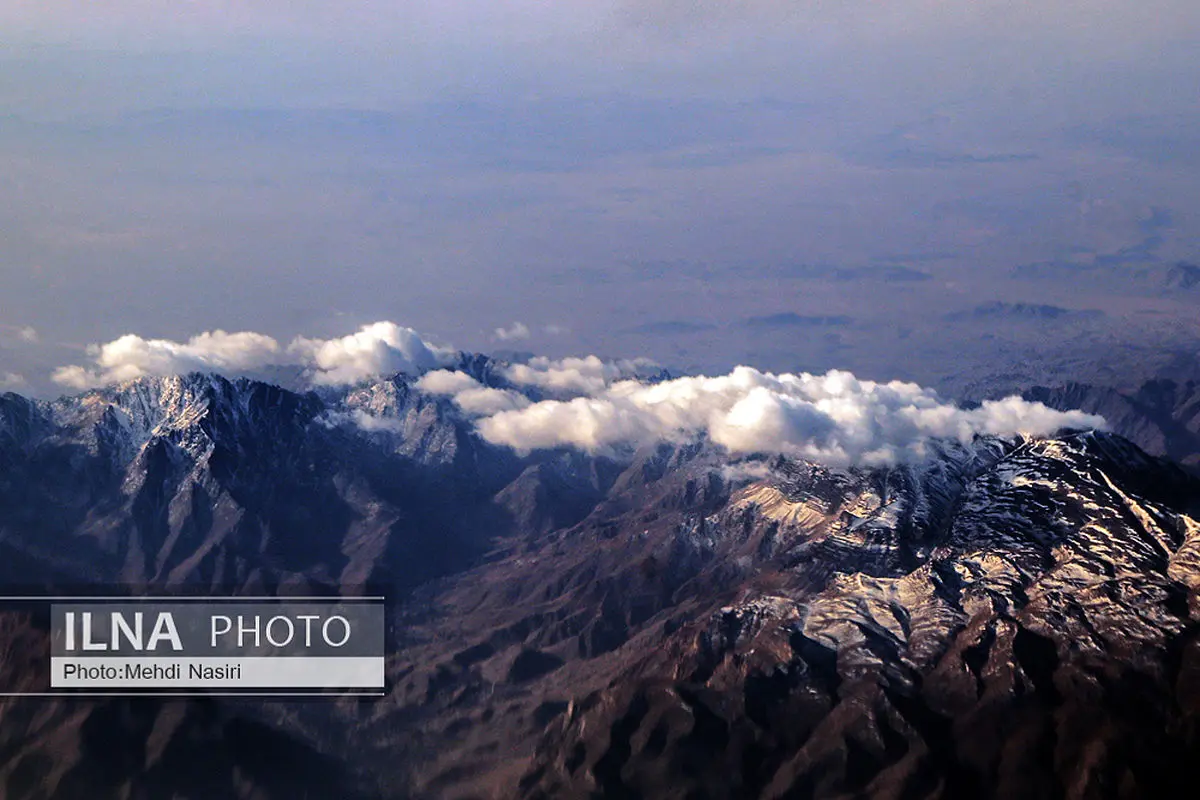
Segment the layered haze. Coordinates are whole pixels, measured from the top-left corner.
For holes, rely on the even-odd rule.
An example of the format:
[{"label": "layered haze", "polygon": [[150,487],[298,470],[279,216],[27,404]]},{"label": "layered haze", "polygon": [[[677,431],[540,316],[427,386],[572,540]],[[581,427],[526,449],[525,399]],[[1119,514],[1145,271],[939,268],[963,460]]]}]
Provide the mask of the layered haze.
[{"label": "layered haze", "polygon": [[[1200,350],[1194,290],[1171,279],[1171,268],[1197,261],[1198,116],[1189,98],[1200,78],[1192,44],[1200,30],[1200,10],[1185,0],[947,4],[908,0],[884,3],[526,2],[171,3],[120,0],[108,4],[6,2],[0,11],[0,322],[0,366],[45,392],[48,366],[76,362],[87,342],[112,340],[130,328],[153,340],[181,341],[200,328],[254,329],[285,343],[300,329],[326,340],[374,319],[394,317],[473,350],[517,346],[559,358],[580,352],[641,353],[688,372],[723,373],[742,362],[780,373],[846,368],[879,381],[897,377],[959,392],[986,374],[1010,372],[1025,383],[1059,375],[1137,382]],[[1013,310],[1037,303],[1062,310],[1054,317],[1032,317]],[[29,325],[44,333],[35,343],[14,334]]]}]

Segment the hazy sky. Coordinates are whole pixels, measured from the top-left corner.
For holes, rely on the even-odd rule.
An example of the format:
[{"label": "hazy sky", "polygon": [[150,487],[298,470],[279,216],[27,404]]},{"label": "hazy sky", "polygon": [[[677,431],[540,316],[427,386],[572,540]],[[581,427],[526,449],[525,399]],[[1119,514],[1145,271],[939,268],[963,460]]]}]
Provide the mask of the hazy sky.
[{"label": "hazy sky", "polygon": [[1153,313],[1175,321],[1197,302],[1149,295],[1134,309],[1120,283],[1062,278],[1062,268],[1107,274],[1200,258],[1200,54],[1200,6],[1192,0],[1108,0],[1005,3],[621,0],[374,2],[0,0],[0,384],[39,386],[54,366],[80,361],[82,347],[129,333],[181,339],[209,329],[252,330],[280,338],[341,335],[375,319],[393,319],[455,346],[656,357],[697,368],[765,357],[775,369],[837,366],[787,362],[787,345],[764,349],[762,319],[782,315],[844,317],[860,334],[790,330],[808,362],[850,357],[912,316],[928,317],[990,300],[1047,302],[1120,314]]}]

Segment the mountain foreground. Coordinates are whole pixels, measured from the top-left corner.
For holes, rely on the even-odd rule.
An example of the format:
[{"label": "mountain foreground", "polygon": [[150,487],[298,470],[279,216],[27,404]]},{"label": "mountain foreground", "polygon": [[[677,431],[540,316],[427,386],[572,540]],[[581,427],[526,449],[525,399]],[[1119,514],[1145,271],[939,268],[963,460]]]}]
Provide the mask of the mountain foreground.
[{"label": "mountain foreground", "polygon": [[[387,697],[312,701],[4,698],[0,705],[0,783],[12,797],[808,797],[1152,797],[1184,784],[1200,742],[1200,480],[1113,433],[1081,432],[934,442],[921,462],[835,469],[791,456],[731,455],[707,442],[663,443],[598,456],[563,448],[522,454],[483,441],[453,401],[420,391],[408,377],[302,394],[246,379],[191,375],[140,380],[49,403],[0,395],[0,579],[9,587],[97,586],[285,595],[353,593],[381,586],[392,602]],[[5,671],[14,674],[45,651],[45,631],[17,610],[2,616]],[[488,360],[465,357],[458,368],[485,386],[500,385]]]}]

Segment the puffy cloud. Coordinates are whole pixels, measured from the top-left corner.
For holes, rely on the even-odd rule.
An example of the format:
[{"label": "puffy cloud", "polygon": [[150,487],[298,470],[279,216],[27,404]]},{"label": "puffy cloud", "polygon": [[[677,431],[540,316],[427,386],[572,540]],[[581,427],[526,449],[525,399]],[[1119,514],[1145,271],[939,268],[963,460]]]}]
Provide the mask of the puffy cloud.
[{"label": "puffy cloud", "polygon": [[493,415],[504,411],[521,409],[529,406],[531,401],[518,392],[487,387],[465,373],[445,370],[437,370],[424,374],[416,385],[418,389],[432,394],[452,396],[455,403],[465,412],[472,415],[483,416]]},{"label": "puffy cloud", "polygon": [[26,379],[20,374],[13,372],[2,372],[0,375],[0,390],[5,391],[10,391],[22,388],[27,384]]},{"label": "puffy cloud", "polygon": [[922,459],[929,439],[946,437],[968,442],[976,434],[1014,434],[1047,435],[1061,428],[1103,428],[1103,418],[1081,412],[1061,412],[1014,397],[987,403],[976,409],[963,409],[940,399],[934,392],[911,383],[860,381],[848,372],[833,371],[823,375],[772,374],[741,366],[730,374],[717,377],[690,377],[650,384],[632,380],[618,381],[586,397],[538,402],[521,409],[501,412],[478,421],[479,432],[488,441],[522,450],[571,446],[594,452],[660,440],[687,441],[703,436],[733,453],[781,453],[838,465],[877,465]]},{"label": "puffy cloud", "polygon": [[253,369],[280,361],[281,348],[276,340],[266,335],[250,332],[229,333],[217,330],[203,333],[184,342],[161,339],[146,339],[134,334],[128,334],[106,344],[89,346],[88,353],[93,359],[96,367],[88,368],[76,365],[60,368],[52,374],[53,381],[76,390],[122,382],[144,376],[177,374],[194,371],[235,372]]},{"label": "puffy cloud", "polygon": [[183,342],[161,339],[147,339],[134,334],[128,334],[106,344],[89,346],[88,353],[94,362],[92,366],[71,365],[57,369],[51,377],[60,385],[81,390],[149,376],[171,375],[196,371],[238,374],[270,366],[295,365],[307,369],[310,380],[316,384],[342,384],[353,383],[371,376],[399,372],[421,372],[450,362],[454,351],[427,344],[414,330],[388,322],[379,322],[364,327],[349,336],[327,340],[298,337],[285,349],[271,336],[252,332],[229,333],[219,330],[203,333]]},{"label": "puffy cloud", "polygon": [[[1104,428],[1104,419],[1078,411],[1062,412],[1012,396],[966,410],[939,398],[936,393],[912,383],[861,381],[848,372],[832,371],[823,375],[767,373],[741,366],[726,375],[689,377],[653,382],[645,380],[658,366],[649,360],[605,361],[594,356],[554,360],[542,357],[505,367],[503,374],[515,386],[532,388],[556,398],[534,402],[519,390],[487,387],[466,373],[445,369],[457,353],[427,343],[412,329],[381,321],[339,339],[296,338],[286,349],[270,336],[251,332],[209,331],[182,342],[127,335],[103,345],[89,347],[93,365],[62,367],[53,376],[62,385],[80,389],[142,377],[194,371],[243,372],[274,365],[301,366],[315,384],[351,384],[372,376],[400,372],[421,375],[415,386],[426,393],[450,397],[463,412],[474,417],[482,438],[520,451],[567,446],[597,453],[664,440],[682,442],[704,438],[734,454],[780,453],[837,465],[896,463],[921,459],[931,438],[967,442],[976,435],[1050,434],[1062,428]],[[23,384],[21,376],[0,374],[0,386]],[[392,425],[357,419],[360,427]]]},{"label": "puffy cloud", "polygon": [[486,387],[482,387],[461,392],[454,396],[454,402],[465,412],[472,415],[485,416],[509,410],[521,409],[530,405],[530,401],[522,395],[517,392]]},{"label": "puffy cloud", "polygon": [[298,337],[289,346],[288,353],[313,370],[312,379],[317,384],[347,384],[359,381],[371,376],[399,372],[419,373],[448,363],[454,355],[454,350],[429,345],[415,330],[389,322],[378,322],[363,327],[357,333],[340,338],[326,340]]},{"label": "puffy cloud", "polygon": [[26,326],[18,329],[18,338],[23,342],[32,344],[39,342],[39,336],[37,330],[30,326]]},{"label": "puffy cloud", "polygon": [[528,339],[531,334],[530,330],[526,325],[521,322],[517,321],[507,328],[499,327],[494,330],[494,338],[500,341],[515,341]]},{"label": "puffy cloud", "polygon": [[444,395],[454,395],[461,392],[481,387],[481,383],[471,376],[461,371],[441,370],[436,370],[423,375],[416,385],[418,389],[431,394]]},{"label": "puffy cloud", "polygon": [[536,357],[523,364],[509,365],[503,373],[507,380],[519,386],[533,386],[557,392],[593,395],[604,390],[612,382],[646,373],[656,368],[658,364],[648,359],[605,361],[593,355],[581,358],[569,358],[554,360],[544,357]]}]

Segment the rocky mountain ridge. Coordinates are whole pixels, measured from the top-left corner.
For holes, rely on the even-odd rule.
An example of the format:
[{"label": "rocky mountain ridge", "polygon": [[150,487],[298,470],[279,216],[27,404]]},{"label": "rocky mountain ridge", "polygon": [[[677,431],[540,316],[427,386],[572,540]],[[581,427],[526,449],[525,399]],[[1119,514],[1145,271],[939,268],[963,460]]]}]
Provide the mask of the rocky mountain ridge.
[{"label": "rocky mountain ridge", "polygon": [[[19,797],[293,797],[305,784],[324,797],[1145,796],[1180,778],[1200,742],[1200,648],[1194,632],[1200,616],[1200,484],[1190,474],[1111,433],[1079,433],[932,443],[926,461],[889,467],[835,469],[783,456],[733,457],[703,443],[655,445],[607,458],[562,449],[520,456],[482,441],[449,399],[422,393],[403,375],[339,391],[291,392],[254,381],[195,375],[141,381],[48,403],[0,395],[0,575],[7,585],[71,582],[249,592],[335,592],[382,585],[393,599],[387,697],[304,704],[244,700],[132,701],[0,700],[0,784]],[[6,615],[7,661],[36,650],[37,631]],[[493,365],[477,359],[462,368],[487,385],[504,386]]]},{"label": "rocky mountain ridge", "polygon": [[1134,392],[1120,392],[1109,388],[1077,383],[1069,383],[1055,387],[1034,387],[1021,394],[1026,399],[1044,403],[1053,408],[1079,409],[1104,416],[1113,430],[1134,442],[1148,453],[1169,458],[1195,471],[1200,469],[1200,384],[1190,380],[1180,381],[1161,379],[1146,382]]}]

